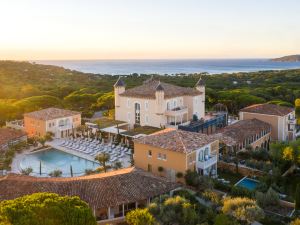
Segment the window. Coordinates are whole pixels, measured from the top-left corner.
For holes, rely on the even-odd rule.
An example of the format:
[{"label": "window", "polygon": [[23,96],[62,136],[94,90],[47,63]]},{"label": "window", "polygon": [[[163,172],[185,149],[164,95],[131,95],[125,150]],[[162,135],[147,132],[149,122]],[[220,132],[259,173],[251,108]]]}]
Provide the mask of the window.
[{"label": "window", "polygon": [[167,102],[167,110],[170,110],[170,102]]},{"label": "window", "polygon": [[48,124],[49,128],[51,128],[51,123]]},{"label": "window", "polygon": [[176,108],[177,106],[177,100],[174,100],[173,104],[173,108]]},{"label": "window", "polygon": [[148,164],[148,172],[152,172],[152,165],[150,164]]},{"label": "window", "polygon": [[158,159],[162,159],[162,157],[161,153],[158,153]]},{"label": "window", "polygon": [[149,110],[148,109],[149,104],[148,101],[145,101],[145,110]]},{"label": "window", "polygon": [[165,160],[166,162],[167,158],[166,154],[163,154],[163,160]]},{"label": "window", "polygon": [[152,151],[150,150],[148,150],[148,157],[152,157]]},{"label": "window", "polygon": [[130,108],[130,99],[127,99],[127,107]]},{"label": "window", "polygon": [[135,124],[138,124],[139,126],[140,122],[140,109],[141,107],[139,103],[135,103]]}]

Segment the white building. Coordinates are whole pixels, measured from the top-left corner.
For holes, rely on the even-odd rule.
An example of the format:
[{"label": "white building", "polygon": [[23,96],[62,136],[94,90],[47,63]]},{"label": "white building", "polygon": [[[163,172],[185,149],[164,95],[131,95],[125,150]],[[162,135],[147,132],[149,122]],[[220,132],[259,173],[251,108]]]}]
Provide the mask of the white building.
[{"label": "white building", "polygon": [[194,114],[200,119],[205,116],[205,85],[202,79],[199,80],[194,88],[181,87],[151,79],[147,81],[142,85],[126,90],[124,81],[123,83],[120,77],[114,86],[115,102],[115,120],[125,121],[132,126],[135,125],[159,127],[176,127],[180,124],[186,123],[192,119]]}]

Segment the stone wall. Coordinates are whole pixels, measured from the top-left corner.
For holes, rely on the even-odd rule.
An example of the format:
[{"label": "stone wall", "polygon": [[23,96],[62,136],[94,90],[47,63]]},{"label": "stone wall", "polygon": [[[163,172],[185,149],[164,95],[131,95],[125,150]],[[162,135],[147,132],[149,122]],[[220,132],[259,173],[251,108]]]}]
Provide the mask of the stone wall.
[{"label": "stone wall", "polygon": [[[245,176],[262,176],[266,173],[265,172],[255,169],[254,169],[247,167],[243,166],[239,166],[239,170],[238,168],[239,173]],[[235,173],[236,171],[236,165],[232,163],[227,163],[222,161],[218,161],[218,169],[226,169],[231,171]]]}]

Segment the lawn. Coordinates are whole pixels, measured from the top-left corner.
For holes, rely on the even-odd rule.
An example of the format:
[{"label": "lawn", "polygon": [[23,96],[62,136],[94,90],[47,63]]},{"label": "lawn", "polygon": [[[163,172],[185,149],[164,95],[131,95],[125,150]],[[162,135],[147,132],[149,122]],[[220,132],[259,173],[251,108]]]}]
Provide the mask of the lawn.
[{"label": "lawn", "polygon": [[129,131],[123,133],[121,133],[125,135],[134,136],[140,134],[144,134],[148,135],[156,132],[161,130],[163,129],[159,128],[148,126],[138,126],[140,127],[135,127],[135,128]]},{"label": "lawn", "polygon": [[238,181],[244,177],[244,176],[238,173],[234,173],[230,171],[220,170],[219,168],[218,173],[218,178],[222,178],[226,180],[230,181],[230,184],[233,185],[238,182]]},{"label": "lawn", "polygon": [[108,127],[114,126],[116,125],[125,123],[126,122],[116,120],[110,119],[106,117],[103,117],[99,119],[94,122],[99,126],[99,129],[102,129]]}]

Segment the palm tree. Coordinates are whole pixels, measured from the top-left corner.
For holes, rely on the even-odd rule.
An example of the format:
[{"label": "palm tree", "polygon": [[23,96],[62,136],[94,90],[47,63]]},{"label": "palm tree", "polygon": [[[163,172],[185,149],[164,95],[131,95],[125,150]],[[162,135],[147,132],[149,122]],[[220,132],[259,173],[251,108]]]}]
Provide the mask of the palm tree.
[{"label": "palm tree", "polygon": [[99,163],[103,168],[104,172],[107,172],[108,166],[106,164],[110,159],[110,155],[107,153],[102,153],[98,154],[95,158],[95,160],[99,162]]}]

